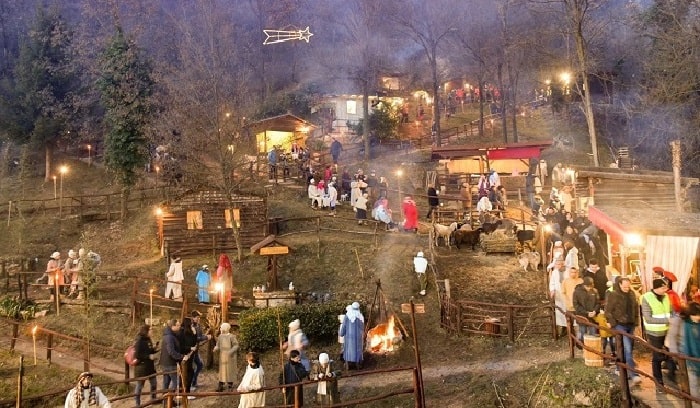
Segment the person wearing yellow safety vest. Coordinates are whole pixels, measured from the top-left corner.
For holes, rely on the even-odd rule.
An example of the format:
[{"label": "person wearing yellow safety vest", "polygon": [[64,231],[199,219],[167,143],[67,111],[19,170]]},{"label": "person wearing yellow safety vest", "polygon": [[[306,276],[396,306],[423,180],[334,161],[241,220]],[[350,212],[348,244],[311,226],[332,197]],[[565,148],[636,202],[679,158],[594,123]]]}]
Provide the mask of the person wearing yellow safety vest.
[{"label": "person wearing yellow safety vest", "polygon": [[[655,348],[660,349],[664,349],[664,341],[669,329],[669,325],[671,314],[671,303],[669,298],[666,294],[668,287],[665,279],[653,279],[653,289],[642,296],[641,301],[642,316],[648,343]],[[675,383],[675,376],[676,366],[672,359],[666,360],[666,356],[662,353],[653,350],[652,361],[652,372],[657,384],[657,392],[661,393],[664,392],[659,386],[664,384],[661,365],[662,361],[667,361],[667,366],[669,370],[669,380]]]}]

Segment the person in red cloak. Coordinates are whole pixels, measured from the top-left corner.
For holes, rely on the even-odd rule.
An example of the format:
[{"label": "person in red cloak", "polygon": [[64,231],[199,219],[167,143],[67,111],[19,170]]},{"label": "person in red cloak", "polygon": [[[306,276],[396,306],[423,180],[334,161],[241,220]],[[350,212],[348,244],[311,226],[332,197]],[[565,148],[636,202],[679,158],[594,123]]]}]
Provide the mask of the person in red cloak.
[{"label": "person in red cloak", "polygon": [[679,295],[672,288],[672,284],[677,281],[677,277],[672,272],[664,270],[663,274],[664,278],[668,283],[668,289],[666,294],[669,298],[673,312],[676,314],[679,314],[682,308],[682,303]]},{"label": "person in red cloak", "polygon": [[403,227],[404,231],[410,231],[417,232],[418,226],[418,213],[415,201],[410,196],[406,196],[403,201],[402,205],[402,209],[405,219]]},{"label": "person in red cloak", "polygon": [[224,284],[225,297],[228,303],[231,301],[231,293],[233,285],[233,273],[231,263],[229,258],[224,252],[220,256],[216,273],[217,277],[217,281]]}]

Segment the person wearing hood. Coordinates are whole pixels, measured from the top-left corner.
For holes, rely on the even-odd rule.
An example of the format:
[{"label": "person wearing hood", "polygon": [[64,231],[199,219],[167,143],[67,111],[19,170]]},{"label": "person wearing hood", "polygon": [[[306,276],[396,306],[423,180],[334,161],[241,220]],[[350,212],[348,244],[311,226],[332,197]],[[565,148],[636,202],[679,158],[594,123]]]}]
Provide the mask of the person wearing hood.
[{"label": "person wearing hood", "polygon": [[68,257],[64,264],[64,269],[65,281],[70,284],[70,292],[68,293],[68,297],[71,298],[78,295],[79,271],[79,265],[78,254],[72,249],[68,251]]},{"label": "person wearing hood", "polygon": [[[671,315],[671,303],[669,297],[667,296],[668,286],[665,280],[656,278],[652,283],[653,289],[646,293],[641,298],[641,307],[645,333],[648,343],[655,348],[660,349],[664,349],[664,344],[666,336],[668,332]],[[673,359],[667,359],[665,354],[655,351],[652,352],[652,372],[657,384],[657,392],[665,392],[659,387],[664,385],[664,379],[662,373],[661,363],[666,360],[668,369],[668,377],[671,382],[675,383],[675,376],[676,366]]]},{"label": "person wearing hood", "polygon": [[224,287],[224,299],[219,299],[222,301],[231,302],[231,294],[233,286],[233,274],[232,265],[229,257],[225,253],[221,253],[219,259],[216,272],[217,282],[222,283]]},{"label": "person wearing hood", "polygon": [[367,211],[368,195],[369,194],[365,193],[360,195],[353,204],[353,208],[355,212],[355,217],[358,221],[358,225],[365,224],[367,223]]},{"label": "person wearing hood", "polygon": [[332,366],[333,361],[331,361],[327,353],[320,353],[317,361],[315,361],[310,374],[310,379],[318,381],[316,389],[315,401],[317,405],[327,406],[330,405],[340,403],[340,399],[338,389],[337,377],[340,372],[333,371]]},{"label": "person wearing hood", "polygon": [[238,340],[234,334],[230,333],[231,328],[230,324],[225,322],[220,325],[220,333],[216,345],[213,350],[214,353],[219,352],[219,372],[217,392],[222,392],[226,383],[229,391],[233,391],[233,384],[237,379],[238,370],[237,365],[237,353],[239,346]]},{"label": "person wearing hood", "polygon": [[331,181],[328,185],[328,194],[329,206],[331,211],[328,215],[335,216],[336,214],[336,209],[338,194],[338,192],[336,188],[336,183],[335,181]]},{"label": "person wearing hood", "polygon": [[207,265],[202,265],[195,278],[195,281],[198,287],[198,301],[201,303],[210,303],[210,297],[209,290],[211,282],[211,276]]},{"label": "person wearing hood", "polygon": [[427,281],[426,272],[427,270],[428,262],[421,250],[413,259],[414,269],[417,275],[418,280],[420,284],[420,295],[426,295]]},{"label": "person wearing hood", "polygon": [[313,178],[309,180],[309,184],[307,190],[308,197],[311,201],[311,208],[322,208],[322,200],[321,202],[322,193],[316,185],[316,181]]},{"label": "person wearing hood", "polygon": [[159,362],[163,372],[163,389],[174,390],[178,389],[178,383],[177,366],[181,361],[185,361],[189,358],[180,352],[180,344],[177,336],[181,328],[181,324],[179,320],[175,319],[170,319],[163,330],[162,342],[160,358]]},{"label": "person wearing hood", "polygon": [[307,337],[303,332],[300,326],[300,319],[296,319],[288,324],[289,332],[287,339],[287,341],[282,344],[282,349],[285,349],[285,354],[289,357],[292,350],[296,350],[299,352],[301,365],[302,364],[308,373],[310,369],[310,362],[304,350],[309,347],[309,341]]},{"label": "person wearing hood", "polygon": [[403,201],[402,206],[402,210],[404,217],[403,230],[406,231],[417,232],[418,226],[418,212],[415,201],[410,196],[406,196]]},{"label": "person wearing hood", "polygon": [[364,317],[360,310],[360,303],[354,302],[346,308],[346,314],[341,329],[340,335],[344,337],[344,344],[343,357],[347,365],[351,363],[355,365],[359,368],[362,364],[363,360],[364,345],[365,325]]},{"label": "person wearing hood", "polygon": [[83,372],[78,377],[76,386],[70,390],[66,398],[65,404],[65,408],[86,408],[90,407],[111,408],[111,405],[108,399],[101,390],[101,389],[93,384],[93,374],[89,372]]},{"label": "person wearing hood", "polygon": [[[626,333],[633,336],[639,317],[639,306],[635,295],[631,288],[631,282],[629,277],[621,276],[616,279],[613,291],[608,294],[605,309],[605,315],[607,319],[609,328]],[[635,368],[636,364],[633,358],[633,353],[634,339],[627,336],[623,336],[623,361],[631,368]],[[638,374],[633,372],[629,371],[629,375],[632,385],[639,385],[642,381]],[[615,347],[619,349],[619,345]]]},{"label": "person wearing hood", "polygon": [[[597,291],[594,286],[594,279],[588,276],[584,278],[582,283],[576,286],[573,295],[573,306],[575,315],[583,318],[594,324],[596,323],[595,319],[599,311],[599,299]],[[579,324],[579,334],[578,338],[582,343],[584,339],[584,335],[596,335],[596,327],[583,324]]]},{"label": "person wearing hood", "polygon": [[53,302],[55,294],[55,280],[58,280],[59,289],[63,282],[63,275],[61,271],[60,258],[60,252],[56,251],[51,255],[46,268],[45,274],[37,280],[37,284],[43,282],[44,278],[47,277],[48,281],[50,296],[50,298]]},{"label": "person wearing hood", "polygon": [[182,288],[182,282],[184,279],[181,258],[180,256],[175,256],[166,275],[167,281],[165,293],[165,298],[171,298],[176,301],[183,301]]}]

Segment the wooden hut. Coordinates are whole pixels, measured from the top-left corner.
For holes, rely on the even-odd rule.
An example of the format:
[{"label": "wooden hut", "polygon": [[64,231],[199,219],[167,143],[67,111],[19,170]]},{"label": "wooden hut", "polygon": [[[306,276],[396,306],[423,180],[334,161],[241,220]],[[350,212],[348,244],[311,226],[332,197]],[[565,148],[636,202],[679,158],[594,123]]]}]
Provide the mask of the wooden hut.
[{"label": "wooden hut", "polygon": [[164,255],[175,253],[182,255],[211,255],[215,258],[219,252],[232,252],[237,250],[233,232],[233,222],[238,226],[241,248],[248,248],[265,238],[267,226],[267,204],[265,198],[252,196],[233,196],[229,199],[226,195],[218,191],[191,191],[159,207],[158,227],[161,251]]},{"label": "wooden hut", "polygon": [[680,281],[674,285],[674,291],[683,292],[690,281],[697,282],[700,259],[700,214],[686,211],[691,208],[689,197],[689,189],[696,188],[700,181],[696,178],[678,177],[678,192],[674,184],[674,176],[672,172],[610,168],[575,167],[575,181],[576,208],[587,210],[589,219],[607,234],[608,264],[624,275],[637,275],[645,291],[651,286],[653,267],[660,266],[673,272]]}]

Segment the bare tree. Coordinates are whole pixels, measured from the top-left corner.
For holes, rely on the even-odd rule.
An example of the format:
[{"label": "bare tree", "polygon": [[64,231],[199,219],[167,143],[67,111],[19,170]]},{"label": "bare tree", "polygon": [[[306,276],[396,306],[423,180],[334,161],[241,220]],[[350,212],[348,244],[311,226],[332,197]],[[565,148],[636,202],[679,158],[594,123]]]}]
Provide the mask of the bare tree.
[{"label": "bare tree", "polygon": [[409,38],[422,49],[430,67],[431,75],[433,103],[433,117],[435,122],[436,136],[436,145],[441,146],[440,123],[440,84],[445,78],[441,75],[439,61],[444,55],[441,47],[448,36],[454,33],[463,22],[469,7],[463,2],[454,0],[436,0],[429,2],[412,0],[385,4],[393,8],[387,14],[397,25],[398,30]]}]

